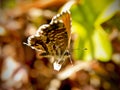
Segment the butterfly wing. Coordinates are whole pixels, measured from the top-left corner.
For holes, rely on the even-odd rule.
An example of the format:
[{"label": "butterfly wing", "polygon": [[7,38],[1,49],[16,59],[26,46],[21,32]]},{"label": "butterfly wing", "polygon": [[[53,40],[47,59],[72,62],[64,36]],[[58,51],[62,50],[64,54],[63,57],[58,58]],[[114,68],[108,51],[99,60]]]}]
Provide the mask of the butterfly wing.
[{"label": "butterfly wing", "polygon": [[71,23],[70,12],[69,11],[65,11],[65,12],[60,13],[62,14],[56,14],[58,15],[54,16],[51,22],[52,23],[58,20],[61,20],[65,26],[67,32],[68,38],[68,48],[70,44],[71,34]]},{"label": "butterfly wing", "polygon": [[64,13],[65,15],[62,16],[63,23],[65,24],[66,29],[68,36],[68,40],[69,38],[68,43],[68,47],[70,47],[69,44],[70,46],[71,34],[71,23],[70,12],[66,11],[68,12]]},{"label": "butterfly wing", "polygon": [[45,53],[48,53],[43,55],[48,55],[53,56],[55,60],[54,61],[54,65],[53,65],[55,70],[59,70],[61,68],[62,64],[61,62],[64,62],[65,58],[64,56],[66,55],[66,51],[68,51],[70,43],[71,29],[71,24],[70,15],[69,11],[65,11],[67,12],[62,12],[61,14],[57,14],[57,15],[53,17],[50,23],[51,24],[48,24],[40,26],[35,35],[33,35],[29,37],[28,38],[27,43],[24,43],[27,45],[36,50],[41,51]]},{"label": "butterfly wing", "polygon": [[27,45],[36,50],[46,52],[50,55],[51,55],[55,56],[53,55],[63,54],[63,53],[68,47],[70,40],[70,36],[71,30],[70,32],[71,28],[70,30],[71,27],[70,14],[67,10],[66,12],[62,12],[61,14],[57,14],[57,15],[53,17],[50,23],[51,24],[47,24],[40,26],[35,35],[33,35],[28,38],[28,42]]},{"label": "butterfly wing", "polygon": [[43,30],[50,25],[46,24],[41,26],[40,26],[36,33],[34,34],[36,35],[32,35],[28,37],[27,42],[28,43],[23,43],[29,46],[33,49],[38,50],[36,51],[47,52],[48,50],[48,49],[44,41],[46,40],[46,38],[43,33],[44,33]]},{"label": "butterfly wing", "polygon": [[[62,31],[59,33],[65,33],[67,34],[62,34],[60,35],[64,38],[61,38],[61,40],[62,42],[57,45],[61,44],[63,45],[61,45],[60,50],[61,51],[63,52],[59,55],[59,57],[54,61],[53,65],[54,69],[55,70],[59,71],[60,70],[62,65],[67,57],[69,57],[69,55],[67,55],[67,52],[69,52],[70,45],[70,41],[71,37],[70,39],[71,33],[71,23],[70,12],[69,11],[63,12],[62,13],[55,16],[53,18],[50,24],[52,24],[58,21],[61,22],[62,22],[63,26],[62,28],[61,26]],[[63,44],[61,43],[65,43]],[[59,38],[59,35],[58,36]],[[59,39],[58,40],[59,42]]]}]

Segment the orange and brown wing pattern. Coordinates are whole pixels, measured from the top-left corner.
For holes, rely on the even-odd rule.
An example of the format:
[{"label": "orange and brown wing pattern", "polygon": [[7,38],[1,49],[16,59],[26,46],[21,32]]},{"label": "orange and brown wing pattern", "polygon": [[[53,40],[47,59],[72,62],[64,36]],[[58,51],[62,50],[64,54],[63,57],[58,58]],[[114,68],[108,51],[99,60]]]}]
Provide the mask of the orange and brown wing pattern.
[{"label": "orange and brown wing pattern", "polygon": [[71,27],[70,13],[67,11],[65,12],[60,13],[62,14],[56,14],[58,15],[54,16],[50,23],[51,24],[47,24],[40,26],[35,35],[33,35],[28,38],[28,42],[27,45],[34,49],[38,50],[39,51],[45,51],[49,54],[51,55],[58,54],[59,50],[61,54],[65,51],[69,44],[70,39]]},{"label": "orange and brown wing pattern", "polygon": [[58,20],[62,21],[65,26],[68,36],[69,40],[68,41],[68,45],[70,42],[71,37],[70,39],[71,35],[71,21],[70,12],[69,11],[65,11],[65,12],[60,13],[62,14],[56,14],[58,15],[54,16],[51,22],[52,23]]},{"label": "orange and brown wing pattern", "polygon": [[62,14],[57,14],[57,15],[53,17],[50,23],[51,24],[45,24],[39,27],[40,28],[36,31],[35,35],[33,35],[29,37],[28,38],[26,45],[30,46],[33,49],[46,53],[45,55],[48,55],[54,57],[55,61],[56,61],[55,64],[59,64],[58,65],[65,60],[66,52],[68,52],[70,42],[71,28],[71,24],[70,15],[69,11],[65,11],[65,12],[60,13]]}]

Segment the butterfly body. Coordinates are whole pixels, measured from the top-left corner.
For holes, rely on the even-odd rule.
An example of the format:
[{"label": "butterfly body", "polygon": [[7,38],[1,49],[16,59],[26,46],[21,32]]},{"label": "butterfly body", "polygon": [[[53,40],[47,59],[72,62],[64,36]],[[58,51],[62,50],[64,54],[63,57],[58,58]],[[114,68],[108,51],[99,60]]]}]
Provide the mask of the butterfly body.
[{"label": "butterfly body", "polygon": [[65,62],[64,61],[68,55],[65,53],[68,53],[69,49],[70,39],[70,32],[71,34],[70,27],[71,29],[70,20],[70,15],[68,11],[66,12],[64,12],[60,14],[58,14],[55,16],[53,18],[50,23],[51,24],[47,24],[40,26],[35,35],[33,35],[28,38],[28,42],[27,45],[36,50],[43,52],[46,56],[50,56],[54,57],[54,62],[58,63],[56,64],[61,64],[61,62]]}]

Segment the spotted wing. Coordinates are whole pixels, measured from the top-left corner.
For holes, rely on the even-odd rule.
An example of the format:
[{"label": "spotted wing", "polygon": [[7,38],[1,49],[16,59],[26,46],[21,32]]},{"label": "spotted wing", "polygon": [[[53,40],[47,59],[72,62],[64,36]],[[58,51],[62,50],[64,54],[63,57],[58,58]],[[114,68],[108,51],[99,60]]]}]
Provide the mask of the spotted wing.
[{"label": "spotted wing", "polygon": [[71,34],[71,21],[70,12],[69,11],[65,11],[65,12],[60,13],[62,14],[56,14],[58,15],[54,16],[51,22],[52,23],[56,22],[58,20],[62,21],[66,29],[68,37],[68,48],[70,44]]},{"label": "spotted wing", "polygon": [[23,43],[29,46],[33,49],[35,49],[35,50],[44,52],[48,51],[48,49],[46,43],[44,41],[46,40],[46,36],[44,36],[43,32],[44,34],[43,30],[50,25],[46,24],[41,26],[40,26],[38,30],[35,35],[32,35],[28,37],[27,42],[28,43]]},{"label": "spotted wing", "polygon": [[50,55],[54,55],[61,54],[65,51],[69,44],[70,38],[70,31],[71,33],[70,29],[71,25],[70,24],[70,16],[69,12],[62,12],[61,14],[57,14],[57,15],[53,17],[52,22],[51,20],[50,24],[48,24],[40,26],[35,35],[33,35],[28,38],[28,42],[27,45],[34,49],[36,49],[36,50],[45,52]]}]

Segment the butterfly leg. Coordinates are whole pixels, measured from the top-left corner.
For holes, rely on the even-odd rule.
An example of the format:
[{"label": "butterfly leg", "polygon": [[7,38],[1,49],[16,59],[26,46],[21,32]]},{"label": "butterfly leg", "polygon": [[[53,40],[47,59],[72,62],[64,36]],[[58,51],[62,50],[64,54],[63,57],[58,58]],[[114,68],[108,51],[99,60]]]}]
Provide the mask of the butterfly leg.
[{"label": "butterfly leg", "polygon": [[73,65],[73,63],[70,51],[68,50],[67,49],[64,55],[68,58],[69,58],[71,64]]}]

